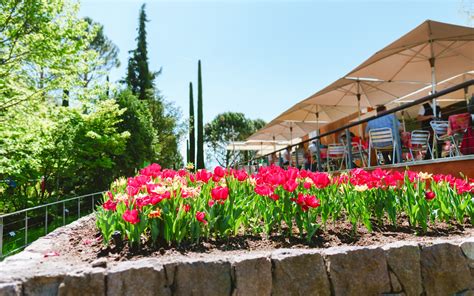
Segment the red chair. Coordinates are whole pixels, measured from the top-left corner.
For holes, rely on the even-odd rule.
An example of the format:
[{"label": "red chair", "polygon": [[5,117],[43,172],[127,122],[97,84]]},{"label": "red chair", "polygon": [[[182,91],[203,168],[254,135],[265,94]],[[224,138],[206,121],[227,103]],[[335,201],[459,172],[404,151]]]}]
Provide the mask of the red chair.
[{"label": "red chair", "polygon": [[472,126],[471,121],[472,121],[471,116],[471,114],[467,113],[460,113],[462,114],[457,114],[449,116],[448,121],[449,122],[448,133],[449,135],[453,135],[457,133],[461,133],[464,134],[466,130]]}]

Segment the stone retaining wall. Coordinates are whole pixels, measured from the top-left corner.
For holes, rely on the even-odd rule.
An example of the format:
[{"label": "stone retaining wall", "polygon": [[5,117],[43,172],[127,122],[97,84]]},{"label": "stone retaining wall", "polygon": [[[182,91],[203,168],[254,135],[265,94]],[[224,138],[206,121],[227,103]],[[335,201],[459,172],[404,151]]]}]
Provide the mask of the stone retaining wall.
[{"label": "stone retaining wall", "polygon": [[80,226],[81,220],[48,235],[33,244],[20,254],[8,258],[0,264],[0,295],[156,295],[363,295],[474,295],[474,237],[459,240],[447,241],[436,240],[428,243],[400,242],[379,247],[337,247],[325,249],[282,249],[265,252],[252,252],[236,255],[204,255],[198,259],[190,259],[186,257],[170,259],[166,257],[152,258],[123,262],[98,261],[90,264],[59,256],[45,258],[44,254],[54,249],[54,245],[67,239],[68,229]]}]

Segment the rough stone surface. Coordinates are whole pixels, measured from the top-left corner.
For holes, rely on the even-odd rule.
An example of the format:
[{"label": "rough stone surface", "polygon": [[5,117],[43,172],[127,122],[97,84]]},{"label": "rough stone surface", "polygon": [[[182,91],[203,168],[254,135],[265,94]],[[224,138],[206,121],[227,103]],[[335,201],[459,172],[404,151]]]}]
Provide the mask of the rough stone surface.
[{"label": "rough stone surface", "polygon": [[421,268],[424,286],[427,295],[451,295],[470,288],[474,288],[474,277],[471,275],[466,258],[458,246],[447,242],[443,242],[432,245],[423,247],[421,251]]},{"label": "rough stone surface", "polygon": [[47,296],[54,295],[58,295],[59,286],[63,280],[63,276],[47,275],[39,275],[34,277],[28,278],[23,284],[23,291],[24,295]]},{"label": "rough stone surface", "polygon": [[461,249],[466,257],[471,260],[474,260],[474,237],[464,240],[460,245]]},{"label": "rough stone surface", "polygon": [[392,289],[393,292],[398,293],[399,293],[403,291],[403,288],[400,282],[395,274],[391,271],[389,271],[389,275]]},{"label": "rough stone surface", "polygon": [[269,257],[261,256],[248,256],[243,258],[238,258],[236,261],[232,262],[232,276],[234,287],[233,296],[253,296],[251,295],[260,296],[271,295],[272,285],[272,265]]},{"label": "rough stone surface", "polygon": [[5,296],[20,296],[21,294],[21,285],[22,284],[18,283],[13,282],[15,283],[0,283],[0,295]]},{"label": "rough stone surface", "polygon": [[99,270],[90,270],[79,273],[71,274],[66,275],[63,281],[60,285],[58,291],[58,295],[63,296],[86,296],[99,295],[97,296],[105,295],[105,276],[103,272]]},{"label": "rough stone surface", "polygon": [[107,295],[114,296],[125,295],[139,295],[143,296],[150,295],[171,295],[171,290],[168,284],[164,268],[155,260],[149,260],[151,259],[131,262],[124,262],[110,269],[107,273]]},{"label": "rough stone surface", "polygon": [[[231,275],[231,267],[230,262],[220,261],[197,261],[193,262],[181,262],[178,264],[171,264],[165,266],[169,279],[171,274],[174,274],[172,285],[173,295],[190,295],[197,296],[230,295],[232,290]],[[169,271],[174,270],[173,273]]]},{"label": "rough stone surface", "polygon": [[272,295],[330,295],[331,291],[323,257],[318,253],[305,253],[290,251],[280,251],[272,254],[273,274],[273,280]]},{"label": "rough stone surface", "polygon": [[462,250],[468,261],[468,266],[470,269],[471,275],[474,279],[474,236],[473,238],[469,238],[464,240],[460,245],[461,250]]},{"label": "rough stone surface", "polygon": [[474,296],[474,237],[442,241],[437,239],[420,242],[398,242],[380,247],[337,247],[324,250],[310,249],[283,249],[272,251],[260,251],[214,254],[202,254],[199,259],[191,259],[185,255],[170,257],[166,256],[122,262],[99,260],[92,264],[73,257],[63,256],[56,251],[60,245],[69,242],[72,228],[80,226],[85,217],[70,225],[58,229],[32,244],[20,253],[9,257],[0,263],[0,296],[26,295],[155,295],[294,295],[453,295]]},{"label": "rough stone surface", "polygon": [[100,258],[95,260],[91,263],[92,268],[93,267],[99,267],[106,268],[107,266],[107,259],[105,258]]},{"label": "rough stone surface", "polygon": [[335,248],[325,252],[326,261],[333,289],[334,295],[378,295],[391,292],[390,281],[384,251],[380,248],[342,247],[344,248]]},{"label": "rough stone surface", "polygon": [[393,281],[391,281],[394,292],[399,292],[403,290],[408,296],[415,295],[419,295],[423,292],[421,275],[420,258],[420,249],[418,244],[414,243],[396,242],[398,243],[391,244],[384,246],[385,254],[389,269],[395,274],[402,287],[400,290],[396,289]]}]

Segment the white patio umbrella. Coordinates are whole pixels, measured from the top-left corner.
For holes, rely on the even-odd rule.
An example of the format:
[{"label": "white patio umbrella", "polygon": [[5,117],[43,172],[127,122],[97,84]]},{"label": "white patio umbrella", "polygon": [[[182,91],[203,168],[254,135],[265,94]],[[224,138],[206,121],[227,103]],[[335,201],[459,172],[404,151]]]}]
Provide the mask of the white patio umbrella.
[{"label": "white patio umbrella", "polygon": [[[428,20],[386,47],[376,53],[346,76],[369,77],[389,81],[406,81],[430,84],[432,93],[436,91],[436,82],[459,74],[474,70],[474,28],[455,25]],[[433,100],[434,113],[436,114],[436,100]]]},{"label": "white patio umbrella", "polygon": [[[438,91],[446,89],[467,81],[474,79],[474,71],[469,71],[469,72],[457,75],[437,83],[436,88]],[[468,100],[471,92],[474,87],[471,86],[466,89],[455,91],[438,98],[437,102],[458,102],[464,100]],[[420,98],[428,95],[432,90],[432,86],[427,86],[417,91],[402,97],[393,102],[405,103],[413,101]]]},{"label": "white patio umbrella", "polygon": [[[406,82],[390,82],[373,79],[347,77],[339,79],[330,85],[301,102],[302,105],[331,105],[341,107],[353,107],[353,113],[357,112],[360,120],[362,108],[370,107],[374,108],[378,105],[383,105],[421,88],[423,85],[418,83]],[[359,127],[360,136],[362,134],[361,126]]]},{"label": "white patio umbrella", "polygon": [[247,139],[248,141],[263,140],[270,140],[279,141],[283,140],[290,141],[291,146],[292,141],[296,139],[304,136],[315,130],[314,123],[309,123],[286,121],[278,121],[274,120],[252,135]]},{"label": "white patio umbrella", "polygon": [[284,112],[282,114],[275,118],[275,120],[280,121],[288,121],[310,123],[315,123],[315,130],[319,131],[320,124],[323,123],[323,124],[335,121],[355,113],[355,108],[348,106],[333,106],[301,103],[297,103],[292,107]]},{"label": "white patio umbrella", "polygon": [[[456,103],[464,101],[469,102],[470,97],[473,93],[474,87],[472,86],[459,90],[445,95],[437,99],[437,104],[442,109]],[[411,93],[396,100],[386,105],[389,109],[396,106],[416,100],[429,95],[432,90],[432,86],[427,86],[415,92]],[[437,83],[436,88],[439,91],[457,85],[466,81],[474,79],[474,70],[466,73],[460,74]],[[402,114],[402,119],[404,119],[403,114],[407,114],[412,118],[416,117],[418,113],[418,106],[404,110]]]}]

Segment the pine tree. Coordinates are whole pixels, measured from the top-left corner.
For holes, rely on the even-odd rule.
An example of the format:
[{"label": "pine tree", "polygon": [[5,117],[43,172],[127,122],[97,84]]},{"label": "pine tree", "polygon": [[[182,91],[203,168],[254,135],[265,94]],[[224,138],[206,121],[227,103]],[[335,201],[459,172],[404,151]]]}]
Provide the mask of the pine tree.
[{"label": "pine tree", "polygon": [[201,64],[200,59],[198,62],[198,96],[197,105],[198,103],[197,110],[198,114],[197,115],[197,153],[196,166],[198,169],[202,169],[205,167],[204,162],[204,148],[203,125],[203,110],[202,87]]},{"label": "pine tree", "polygon": [[157,75],[159,75],[161,71],[157,72],[150,72],[148,64],[148,57],[146,35],[146,22],[148,22],[145,10],[145,4],[143,4],[140,10],[139,19],[138,35],[136,39],[137,43],[137,48],[129,52],[131,56],[128,63],[127,76],[125,80],[134,94],[136,94],[140,100],[148,99],[150,90],[153,90],[154,86],[153,82]]},{"label": "pine tree", "polygon": [[194,106],[193,91],[193,87],[191,81],[189,84],[189,138],[189,153],[188,162],[195,164],[196,147],[195,146],[195,125]]}]

